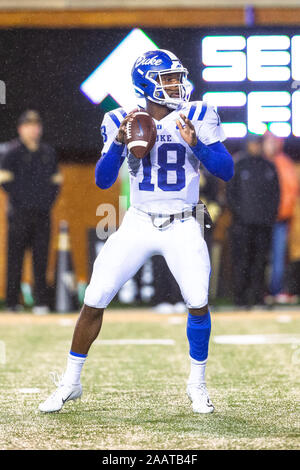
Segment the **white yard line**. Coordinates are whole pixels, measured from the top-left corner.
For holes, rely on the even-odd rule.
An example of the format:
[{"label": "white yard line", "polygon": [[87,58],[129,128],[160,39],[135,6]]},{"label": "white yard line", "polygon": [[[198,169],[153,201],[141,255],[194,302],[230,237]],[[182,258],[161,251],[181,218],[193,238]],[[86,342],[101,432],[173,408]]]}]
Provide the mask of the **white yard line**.
[{"label": "white yard line", "polygon": [[279,315],[276,319],[277,322],[282,323],[290,323],[292,321],[292,317],[289,315]]},{"label": "white yard line", "polygon": [[171,339],[112,339],[108,340],[98,340],[94,342],[94,344],[99,345],[161,345],[170,346],[175,345],[175,341]]}]

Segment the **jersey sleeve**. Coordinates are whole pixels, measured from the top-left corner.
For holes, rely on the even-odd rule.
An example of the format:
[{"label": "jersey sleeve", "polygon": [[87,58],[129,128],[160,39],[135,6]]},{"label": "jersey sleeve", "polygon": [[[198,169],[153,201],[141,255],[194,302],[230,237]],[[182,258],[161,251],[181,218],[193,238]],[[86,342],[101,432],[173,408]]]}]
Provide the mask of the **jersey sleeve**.
[{"label": "jersey sleeve", "polygon": [[221,122],[220,118],[217,112],[213,106],[207,104],[207,108],[205,113],[201,124],[198,129],[197,136],[205,145],[209,145],[218,142],[218,141],[223,142],[226,138]]},{"label": "jersey sleeve", "polygon": [[[120,116],[114,111],[110,111],[112,112],[106,113],[101,124],[100,128],[103,144],[102,152],[101,150],[102,155],[106,153],[117,136],[120,125],[125,116]],[[122,156],[126,156],[127,149],[125,145]]]}]

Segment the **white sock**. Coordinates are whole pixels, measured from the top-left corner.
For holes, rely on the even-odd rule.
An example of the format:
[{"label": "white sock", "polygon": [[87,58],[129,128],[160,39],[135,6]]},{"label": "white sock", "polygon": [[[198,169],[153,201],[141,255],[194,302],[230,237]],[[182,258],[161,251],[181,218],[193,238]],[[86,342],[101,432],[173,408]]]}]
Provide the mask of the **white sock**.
[{"label": "white sock", "polygon": [[206,367],[207,359],[203,361],[198,361],[192,358],[190,358],[191,362],[191,366],[190,373],[188,380],[188,385],[199,385],[203,383],[205,383],[205,371]]},{"label": "white sock", "polygon": [[75,356],[69,353],[68,357],[66,370],[63,377],[63,384],[66,385],[79,385],[80,383],[80,379],[81,371],[87,357]]}]

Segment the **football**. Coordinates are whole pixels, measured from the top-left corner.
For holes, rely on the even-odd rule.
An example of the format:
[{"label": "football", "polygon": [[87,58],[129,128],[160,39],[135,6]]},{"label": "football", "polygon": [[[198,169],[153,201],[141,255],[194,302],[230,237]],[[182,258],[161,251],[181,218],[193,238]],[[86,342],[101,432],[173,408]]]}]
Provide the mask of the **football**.
[{"label": "football", "polygon": [[136,111],[128,121],[126,127],[126,144],[130,152],[137,158],[141,159],[147,155],[151,150],[155,143],[157,134],[156,127],[155,123],[151,116],[145,111]]}]

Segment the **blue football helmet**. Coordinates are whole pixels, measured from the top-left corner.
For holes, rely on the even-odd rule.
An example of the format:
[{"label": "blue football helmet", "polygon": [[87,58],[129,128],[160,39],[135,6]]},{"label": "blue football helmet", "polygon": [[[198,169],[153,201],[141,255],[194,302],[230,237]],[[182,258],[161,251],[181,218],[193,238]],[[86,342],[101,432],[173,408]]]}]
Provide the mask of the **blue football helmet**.
[{"label": "blue football helmet", "polygon": [[[176,109],[181,103],[189,101],[192,88],[190,83],[187,79],[188,72],[177,57],[173,53],[166,50],[148,51],[138,58],[135,63],[132,70],[132,79],[136,96],[140,98],[146,98],[154,102],[172,109]],[[174,85],[163,85],[162,75],[173,73],[179,73],[179,80],[177,85],[178,89],[178,96],[172,97],[168,95],[168,87],[174,88]]]}]

